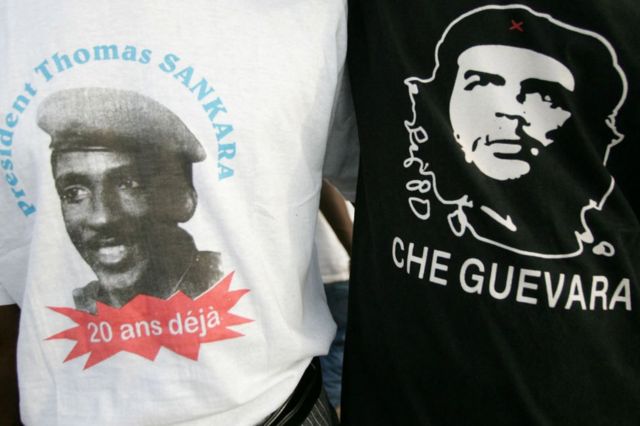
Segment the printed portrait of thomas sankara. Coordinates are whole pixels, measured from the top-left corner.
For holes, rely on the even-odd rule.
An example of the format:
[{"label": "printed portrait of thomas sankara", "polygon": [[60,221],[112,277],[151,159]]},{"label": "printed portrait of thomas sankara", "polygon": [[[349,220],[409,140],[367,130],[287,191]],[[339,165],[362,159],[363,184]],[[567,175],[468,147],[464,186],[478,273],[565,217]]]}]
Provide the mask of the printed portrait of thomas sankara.
[{"label": "printed portrait of thomas sankara", "polygon": [[95,313],[97,302],[120,308],[140,293],[165,299],[180,290],[193,299],[213,286],[223,275],[219,253],[198,250],[191,235],[179,226],[192,218],[197,205],[197,194],[193,184],[192,164],[205,160],[207,154],[196,138],[177,115],[153,99],[132,91],[93,87],[60,90],[48,96],[39,107],[37,117],[39,127],[50,136],[51,168],[65,226],[71,241],[80,255],[96,275],[96,280],[73,290],[73,298],[77,309]]}]

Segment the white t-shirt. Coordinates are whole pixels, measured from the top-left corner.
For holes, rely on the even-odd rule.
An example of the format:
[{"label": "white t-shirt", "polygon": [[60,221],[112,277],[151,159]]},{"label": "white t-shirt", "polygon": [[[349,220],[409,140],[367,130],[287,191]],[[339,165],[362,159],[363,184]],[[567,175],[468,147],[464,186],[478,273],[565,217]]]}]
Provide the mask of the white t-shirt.
[{"label": "white t-shirt", "polygon": [[[238,0],[223,3],[200,0],[186,2],[113,0],[108,2],[8,0],[0,4],[0,176],[0,303],[21,306],[18,365],[23,421],[28,425],[249,425],[257,423],[282,404],[292,392],[312,357],[326,353],[334,332],[313,253],[313,239],[325,153],[328,159],[325,171],[347,180],[355,175],[349,165],[355,151],[340,152],[345,138],[353,137],[353,117],[342,85],[346,42],[346,1]],[[193,171],[182,175],[161,153],[182,138],[189,141],[171,148]],[[115,304],[110,302],[122,284],[147,288]],[[172,180],[193,182],[187,196],[173,188]],[[153,226],[158,216],[178,214],[172,225]],[[177,272],[175,282],[162,290],[152,288]],[[149,118],[156,109],[170,118],[154,124]],[[163,140],[170,123],[177,140]],[[193,290],[203,279],[210,279],[203,290]],[[166,236],[154,240],[159,228]],[[107,141],[126,146],[106,147]]]}]

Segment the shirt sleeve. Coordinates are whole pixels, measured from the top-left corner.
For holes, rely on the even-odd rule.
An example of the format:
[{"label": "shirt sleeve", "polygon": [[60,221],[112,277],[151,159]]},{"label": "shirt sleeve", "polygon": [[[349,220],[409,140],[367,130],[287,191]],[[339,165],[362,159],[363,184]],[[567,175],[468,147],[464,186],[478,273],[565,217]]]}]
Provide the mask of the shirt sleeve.
[{"label": "shirt sleeve", "polygon": [[346,70],[341,77],[332,114],[326,149],[323,171],[324,177],[337,187],[347,200],[355,201],[359,157],[360,151],[355,116],[348,75]]}]

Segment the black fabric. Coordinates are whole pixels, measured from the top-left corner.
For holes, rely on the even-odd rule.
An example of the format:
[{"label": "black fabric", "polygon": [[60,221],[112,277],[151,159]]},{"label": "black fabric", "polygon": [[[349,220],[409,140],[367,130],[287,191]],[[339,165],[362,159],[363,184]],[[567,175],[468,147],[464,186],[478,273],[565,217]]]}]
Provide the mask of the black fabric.
[{"label": "black fabric", "polygon": [[[351,0],[348,59],[361,142],[361,163],[357,199],[342,407],[343,425],[640,425],[640,225],[640,194],[636,163],[640,157],[639,121],[640,43],[640,7],[635,0],[563,2],[550,0],[517,2],[525,9],[503,1],[486,15],[483,1]],[[531,172],[499,181],[474,167],[455,140],[451,114],[451,96],[461,53],[472,46],[511,46],[506,62],[524,50],[552,58],[536,71],[553,68],[552,59],[565,66],[575,87],[560,89],[550,113],[567,110],[571,118],[537,138],[554,142],[540,145],[526,135],[534,126],[524,126],[517,134]],[[536,73],[520,83],[522,105],[525,93],[543,100],[541,86],[551,86]],[[481,207],[488,207],[501,216],[494,221]],[[436,72],[436,44],[443,40]],[[505,64],[489,60],[488,68],[498,69]],[[625,136],[617,145],[608,147],[620,134]],[[474,206],[461,205],[465,194]]]}]

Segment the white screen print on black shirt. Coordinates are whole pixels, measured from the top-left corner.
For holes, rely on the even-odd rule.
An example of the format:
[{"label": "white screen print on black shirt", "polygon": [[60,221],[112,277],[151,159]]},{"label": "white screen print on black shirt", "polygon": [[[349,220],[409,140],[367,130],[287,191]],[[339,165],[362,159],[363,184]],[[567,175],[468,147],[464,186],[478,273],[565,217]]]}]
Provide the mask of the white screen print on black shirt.
[{"label": "white screen print on black shirt", "polygon": [[[587,254],[605,257],[615,256],[616,249],[613,243],[592,230],[590,219],[601,211],[616,184],[606,168],[610,151],[625,138],[617,129],[615,119],[627,96],[628,84],[613,47],[605,38],[594,32],[574,27],[524,6],[485,6],[463,14],[449,25],[438,42],[434,53],[436,65],[430,76],[412,76],[405,79],[413,116],[405,122],[410,144],[404,166],[415,172],[406,185],[408,203],[415,218],[426,223],[441,219],[453,238],[468,238],[513,255],[512,259],[530,259],[529,266],[486,260],[481,256],[461,258],[456,252],[410,238],[396,237],[392,245],[393,264],[411,275],[441,286],[456,282],[465,293],[488,295],[497,300],[509,299],[517,303],[540,304],[553,308],[588,310],[632,309],[630,276],[596,274],[586,276],[568,270],[544,269],[549,261],[575,258]],[[443,93],[441,110],[447,112],[450,133],[442,133],[422,103],[434,92]],[[578,64],[566,57],[563,40],[571,40],[576,51],[590,50]],[[546,30],[553,35],[558,43],[539,43],[536,37]],[[469,30],[480,24],[484,25],[481,35]],[[598,100],[599,104],[587,103],[589,96]]]}]

